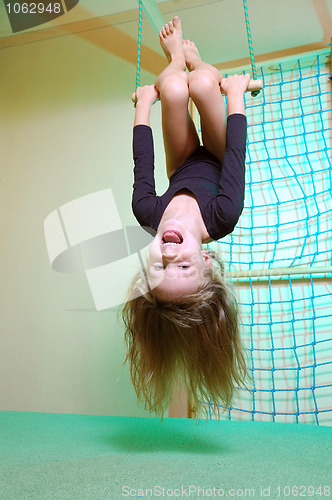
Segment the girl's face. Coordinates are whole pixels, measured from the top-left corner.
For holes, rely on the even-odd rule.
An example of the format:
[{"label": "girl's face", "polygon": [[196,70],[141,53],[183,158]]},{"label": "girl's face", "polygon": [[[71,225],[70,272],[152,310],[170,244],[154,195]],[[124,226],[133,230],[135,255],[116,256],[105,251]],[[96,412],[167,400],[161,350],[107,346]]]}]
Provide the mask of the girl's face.
[{"label": "girl's face", "polygon": [[195,292],[199,287],[207,270],[212,268],[213,264],[207,252],[201,250],[201,242],[191,231],[178,221],[170,219],[161,224],[155,237],[150,246],[147,267],[147,272],[149,279],[151,288],[156,296],[163,300],[173,300]]}]

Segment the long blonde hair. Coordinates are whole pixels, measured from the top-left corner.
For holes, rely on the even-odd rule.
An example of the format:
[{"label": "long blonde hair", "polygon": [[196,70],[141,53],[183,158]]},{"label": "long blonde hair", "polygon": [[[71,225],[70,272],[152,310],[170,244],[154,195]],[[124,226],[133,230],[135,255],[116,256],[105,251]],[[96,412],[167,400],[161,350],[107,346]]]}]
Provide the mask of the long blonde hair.
[{"label": "long blonde hair", "polygon": [[245,357],[239,333],[239,314],[237,302],[223,276],[223,265],[215,253],[208,250],[215,266],[206,276],[198,291],[175,302],[165,302],[158,300],[148,285],[148,281],[144,269],[139,271],[132,282],[128,299],[123,308],[122,315],[125,326],[125,339],[127,347],[127,353],[125,362],[129,361],[131,379],[139,401],[143,402],[145,408],[162,416],[169,405],[174,384],[178,381],[185,385],[189,400],[198,409],[207,410],[202,401],[208,402],[215,407],[218,417],[231,403],[236,385],[244,387],[247,374]]}]

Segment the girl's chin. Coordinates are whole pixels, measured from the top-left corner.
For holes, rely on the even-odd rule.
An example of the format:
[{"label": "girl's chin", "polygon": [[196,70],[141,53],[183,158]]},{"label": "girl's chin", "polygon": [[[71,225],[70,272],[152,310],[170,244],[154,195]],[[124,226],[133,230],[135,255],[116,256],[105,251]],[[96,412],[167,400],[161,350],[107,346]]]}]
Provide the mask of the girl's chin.
[{"label": "girl's chin", "polygon": [[175,219],[168,219],[161,224],[158,229],[158,233],[162,235],[164,232],[168,231],[172,231],[180,233],[182,236],[186,228],[181,222]]}]

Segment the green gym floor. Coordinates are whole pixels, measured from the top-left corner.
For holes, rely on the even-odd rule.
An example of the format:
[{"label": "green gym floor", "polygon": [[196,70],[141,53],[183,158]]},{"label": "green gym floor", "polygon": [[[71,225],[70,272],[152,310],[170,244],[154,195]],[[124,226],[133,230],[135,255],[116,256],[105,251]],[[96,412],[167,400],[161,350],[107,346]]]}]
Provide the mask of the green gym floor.
[{"label": "green gym floor", "polygon": [[0,412],[1,462],[1,483],[0,498],[4,500],[37,499],[80,499],[163,498],[218,498],[222,497],[291,498],[300,497],[325,498],[330,496],[332,481],[331,462],[332,428],[299,424],[223,421],[199,421],[184,419],[169,419],[95,416],[15,412]]}]

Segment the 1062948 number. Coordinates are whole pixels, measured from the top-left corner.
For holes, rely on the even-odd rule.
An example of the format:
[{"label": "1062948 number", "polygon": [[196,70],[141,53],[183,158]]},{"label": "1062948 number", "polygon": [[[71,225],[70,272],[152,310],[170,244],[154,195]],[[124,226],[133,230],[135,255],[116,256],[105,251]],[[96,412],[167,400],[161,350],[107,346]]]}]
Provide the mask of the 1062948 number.
[{"label": "1062948 number", "polygon": [[296,497],[311,497],[315,496],[315,498],[320,497],[329,497],[331,490],[329,486],[321,486],[317,487],[311,486],[281,486],[277,487],[278,496],[282,498],[291,497],[291,498]]},{"label": "1062948 number", "polygon": [[36,3],[32,2],[33,3],[20,3],[16,2],[12,4],[10,3],[6,4],[8,14],[41,14],[45,13],[54,14],[60,14],[62,11],[62,6],[60,2],[51,3],[53,2],[44,3],[40,2]]}]

